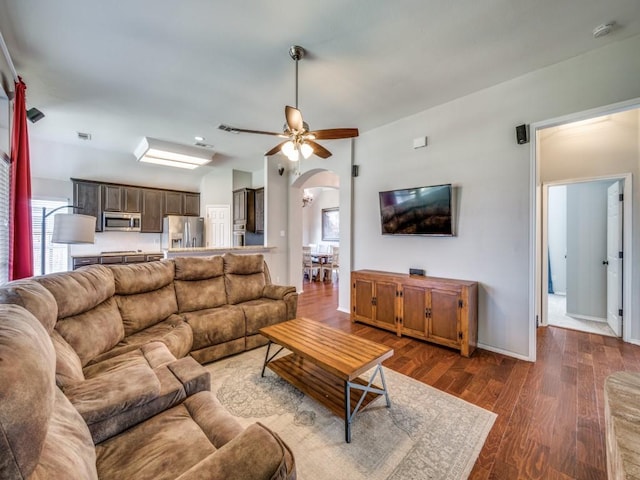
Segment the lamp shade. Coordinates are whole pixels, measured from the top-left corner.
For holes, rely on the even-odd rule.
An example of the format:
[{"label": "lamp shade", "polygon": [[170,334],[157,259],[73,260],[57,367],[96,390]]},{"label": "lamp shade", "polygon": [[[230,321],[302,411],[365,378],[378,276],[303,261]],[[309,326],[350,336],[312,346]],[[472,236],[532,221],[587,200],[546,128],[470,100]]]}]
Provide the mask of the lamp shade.
[{"label": "lamp shade", "polygon": [[54,225],[51,242],[55,243],[72,244],[83,243],[95,243],[95,237],[96,217],[79,214],[56,214],[54,217]]}]

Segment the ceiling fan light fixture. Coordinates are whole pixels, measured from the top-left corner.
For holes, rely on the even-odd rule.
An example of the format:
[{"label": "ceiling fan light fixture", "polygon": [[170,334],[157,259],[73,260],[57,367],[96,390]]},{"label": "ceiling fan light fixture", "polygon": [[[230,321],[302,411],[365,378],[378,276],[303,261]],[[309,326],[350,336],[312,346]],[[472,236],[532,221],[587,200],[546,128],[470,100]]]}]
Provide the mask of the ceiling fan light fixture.
[{"label": "ceiling fan light fixture", "polygon": [[301,152],[303,157],[307,159],[312,155],[314,151],[312,146],[307,143],[303,143],[300,147]]},{"label": "ceiling fan light fixture", "polygon": [[292,161],[292,157],[296,151],[295,145],[294,145],[293,141],[286,141],[281,148],[282,153],[287,156]]}]

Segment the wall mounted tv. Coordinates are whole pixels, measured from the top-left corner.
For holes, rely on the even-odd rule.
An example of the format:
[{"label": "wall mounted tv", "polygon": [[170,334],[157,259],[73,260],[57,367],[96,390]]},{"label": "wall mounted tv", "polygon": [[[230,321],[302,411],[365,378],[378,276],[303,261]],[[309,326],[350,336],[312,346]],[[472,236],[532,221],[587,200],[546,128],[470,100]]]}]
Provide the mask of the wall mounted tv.
[{"label": "wall mounted tv", "polygon": [[415,235],[454,236],[454,224],[452,202],[452,184],[438,185],[379,192],[381,225],[382,235]]}]

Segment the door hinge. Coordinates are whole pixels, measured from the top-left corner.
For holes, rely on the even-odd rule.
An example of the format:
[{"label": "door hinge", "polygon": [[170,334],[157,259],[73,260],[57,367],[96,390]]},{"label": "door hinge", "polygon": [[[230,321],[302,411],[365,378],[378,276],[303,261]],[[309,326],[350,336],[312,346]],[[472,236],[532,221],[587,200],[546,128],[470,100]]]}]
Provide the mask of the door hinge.
[{"label": "door hinge", "polygon": [[463,308],[464,304],[463,305],[463,300],[460,299],[458,302],[458,306],[459,308]]},{"label": "door hinge", "polygon": [[619,196],[619,201],[622,202],[623,202],[624,198],[624,194],[622,193],[620,193]]},{"label": "door hinge", "polygon": [[621,251],[618,252],[618,257],[619,259],[623,259],[623,252]]},{"label": "door hinge", "polygon": [[618,312],[618,314],[621,318],[623,315],[623,309],[619,309]]},{"label": "door hinge", "polygon": [[463,338],[463,333],[461,332],[458,333],[458,337],[461,341]]}]

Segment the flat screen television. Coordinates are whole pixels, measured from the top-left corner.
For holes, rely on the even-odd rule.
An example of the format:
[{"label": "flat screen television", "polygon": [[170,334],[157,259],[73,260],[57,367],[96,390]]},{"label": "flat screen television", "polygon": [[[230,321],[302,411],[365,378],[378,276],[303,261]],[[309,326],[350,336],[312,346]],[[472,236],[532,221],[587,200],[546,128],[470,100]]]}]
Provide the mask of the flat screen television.
[{"label": "flat screen television", "polygon": [[413,235],[454,236],[454,224],[452,202],[452,184],[440,185],[385,191],[379,193],[381,225],[382,235]]}]

